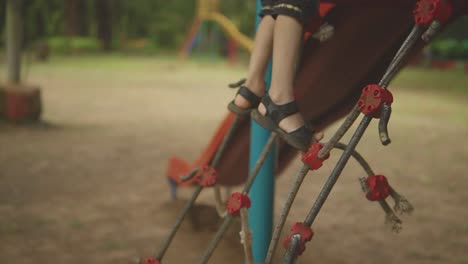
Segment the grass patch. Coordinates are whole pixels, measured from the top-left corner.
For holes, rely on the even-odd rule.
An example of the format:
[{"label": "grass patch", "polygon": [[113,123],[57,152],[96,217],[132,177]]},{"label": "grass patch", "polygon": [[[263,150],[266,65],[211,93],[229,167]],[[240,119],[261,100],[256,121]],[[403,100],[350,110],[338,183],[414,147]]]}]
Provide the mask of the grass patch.
[{"label": "grass patch", "polygon": [[39,217],[30,217],[25,221],[19,222],[13,219],[9,219],[4,222],[0,223],[0,236],[2,235],[25,234],[30,232],[34,232],[39,230],[48,228],[56,222],[51,219]]},{"label": "grass patch", "polygon": [[[232,71],[241,72],[246,72],[246,64],[240,60],[236,66],[231,66],[226,60],[211,56],[192,56],[185,60],[180,60],[173,54],[164,54],[152,56],[148,56],[128,55],[120,53],[111,53],[107,54],[102,54],[75,56],[54,56],[47,62],[41,62],[33,61],[23,58],[23,73],[27,75],[22,77],[27,77],[28,73],[34,74],[57,73],[69,72],[78,75],[82,72],[93,72],[97,71],[101,72],[122,73],[126,73],[130,75],[136,73],[149,73],[158,74],[158,72],[165,72],[169,68],[172,70],[195,70],[206,69],[212,71],[221,71],[228,72]],[[5,72],[5,65],[0,63],[0,71]]]},{"label": "grass patch", "polygon": [[393,82],[393,85],[406,89],[427,90],[435,91],[443,93],[462,94],[468,94],[468,74],[462,70],[458,69],[447,71],[443,71],[431,69],[417,68],[407,68],[400,73]]},{"label": "grass patch", "polygon": [[[228,65],[227,61],[219,57],[213,56],[204,56],[195,54],[186,60],[178,60],[176,55],[172,53],[167,53],[150,56],[127,55],[122,53],[112,53],[108,54],[101,54],[77,56],[53,56],[49,62],[45,63],[31,62],[31,65],[23,64],[23,69],[27,68],[31,73],[40,74],[54,72],[71,72],[77,76],[82,72],[94,71],[118,73],[126,73],[130,76],[137,73],[151,73],[156,75],[160,72],[165,73],[169,70],[191,70],[198,71],[202,69],[209,70],[213,74],[218,74],[223,72],[240,76],[244,75],[247,67],[246,63],[242,60],[234,67]],[[468,74],[459,68],[453,70],[445,71],[421,68],[406,68],[397,76],[392,85],[405,89],[431,91],[447,94],[463,95],[468,94]],[[5,72],[5,66],[0,64],[0,70]]]},{"label": "grass patch", "polygon": [[32,219],[32,224],[33,228],[44,228],[48,226],[53,225],[55,223],[54,220],[46,218],[36,218]]},{"label": "grass patch", "polygon": [[74,230],[81,230],[85,228],[85,226],[83,222],[82,222],[78,219],[74,219],[69,223],[69,227]]},{"label": "grass patch", "polygon": [[128,247],[128,244],[122,241],[119,241],[108,239],[102,242],[101,249],[105,251],[112,251],[124,249]]},{"label": "grass patch", "polygon": [[0,226],[0,235],[8,235],[17,234],[21,232],[21,229],[19,225],[15,223],[7,222],[5,223],[1,223]]}]

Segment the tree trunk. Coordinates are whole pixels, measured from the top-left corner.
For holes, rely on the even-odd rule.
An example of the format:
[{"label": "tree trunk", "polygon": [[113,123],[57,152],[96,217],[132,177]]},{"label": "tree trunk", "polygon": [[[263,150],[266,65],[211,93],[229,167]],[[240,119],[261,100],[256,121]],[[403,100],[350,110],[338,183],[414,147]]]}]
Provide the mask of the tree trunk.
[{"label": "tree trunk", "polygon": [[112,15],[113,11],[112,0],[95,0],[96,19],[97,23],[97,34],[102,46],[103,50],[107,51],[111,50],[112,46]]},{"label": "tree trunk", "polygon": [[65,16],[65,33],[69,36],[84,36],[87,34],[86,15],[86,9],[85,0],[65,0],[65,11],[64,9]]},{"label": "tree trunk", "polygon": [[22,0],[7,0],[6,17],[6,50],[7,56],[8,78],[8,82],[16,84],[20,82],[21,66],[21,51],[22,35],[23,29],[21,12]]}]

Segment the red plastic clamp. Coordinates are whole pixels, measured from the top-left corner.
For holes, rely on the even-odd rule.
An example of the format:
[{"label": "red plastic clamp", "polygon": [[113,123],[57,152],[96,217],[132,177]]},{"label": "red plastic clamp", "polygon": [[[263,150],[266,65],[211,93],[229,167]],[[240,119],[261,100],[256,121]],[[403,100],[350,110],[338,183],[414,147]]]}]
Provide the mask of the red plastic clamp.
[{"label": "red plastic clamp", "polygon": [[453,8],[449,0],[421,0],[416,3],[416,6],[413,12],[415,23],[419,25],[427,26],[434,21],[438,21],[443,24],[447,23],[451,16],[453,11]]},{"label": "red plastic clamp", "polygon": [[232,193],[226,205],[227,212],[232,215],[239,215],[241,207],[242,208],[250,208],[251,204],[249,197],[245,194],[239,192],[235,192],[233,193]]},{"label": "red plastic clamp", "polygon": [[310,146],[310,147],[308,151],[302,155],[302,162],[309,166],[311,171],[312,170],[316,170],[322,167],[324,161],[328,159],[330,157],[330,153],[329,153],[323,158],[322,159],[318,157],[318,155],[323,146],[321,143],[315,143]]},{"label": "red plastic clamp", "polygon": [[291,240],[294,235],[299,234],[301,239],[300,244],[296,253],[297,253],[298,256],[302,254],[305,250],[305,244],[311,240],[314,234],[314,233],[311,228],[300,222],[296,222],[292,227],[289,234],[283,242],[283,245],[285,249],[287,249]]},{"label": "red plastic clamp", "polygon": [[204,165],[199,169],[197,173],[194,177],[194,180],[199,184],[204,187],[210,187],[216,184],[217,178],[217,171],[213,168],[207,165]]},{"label": "red plastic clamp", "polygon": [[381,107],[383,103],[387,103],[390,106],[393,102],[393,96],[390,91],[376,84],[370,84],[363,88],[360,98],[357,105],[359,110],[366,115],[371,116],[375,118],[379,118],[381,111]]},{"label": "red plastic clamp", "polygon": [[158,259],[154,258],[148,258],[144,259],[141,263],[142,264],[161,264],[161,263]]},{"label": "red plastic clamp", "polygon": [[387,178],[383,175],[374,175],[367,178],[367,184],[369,191],[366,195],[366,198],[371,201],[380,201],[386,199],[391,193],[392,189],[389,184]]}]

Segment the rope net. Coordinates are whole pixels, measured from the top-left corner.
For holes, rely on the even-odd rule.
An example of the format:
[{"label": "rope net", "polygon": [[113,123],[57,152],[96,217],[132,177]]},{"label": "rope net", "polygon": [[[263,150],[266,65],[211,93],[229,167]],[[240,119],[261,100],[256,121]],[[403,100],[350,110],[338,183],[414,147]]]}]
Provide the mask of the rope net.
[{"label": "rope net", "polygon": [[[299,190],[308,172],[320,169],[324,163],[329,157],[333,149],[340,149],[342,153],[305,219],[293,225],[283,243],[285,249],[281,263],[295,263],[296,259],[305,251],[307,242],[312,239],[314,233],[311,227],[348,161],[352,157],[359,163],[367,176],[359,179],[360,186],[368,200],[378,202],[385,215],[385,222],[393,232],[399,232],[402,227],[402,222],[398,215],[411,214],[414,209],[408,200],[391,186],[386,176],[375,173],[362,155],[356,151],[356,147],[373,119],[379,119],[378,132],[382,144],[387,145],[391,142],[387,127],[390,119],[393,96],[387,88],[391,81],[402,67],[405,59],[418,40],[422,39],[427,42],[441,29],[441,25],[447,22],[451,10],[450,3],[442,0],[419,0],[414,10],[415,23],[411,31],[392,60],[378,84],[370,84],[363,88],[362,93],[355,106],[339,128],[328,142],[324,143],[314,142],[301,158],[303,164],[294,178],[292,185],[275,227],[266,258],[265,263],[271,263],[279,241],[285,222]],[[217,232],[200,258],[199,263],[207,263],[228,228],[232,223],[235,217],[240,217],[241,222],[240,241],[243,245],[245,259],[245,263],[253,263],[252,246],[251,241],[254,234],[248,226],[248,210],[250,206],[249,191],[267,155],[277,139],[277,135],[272,133],[253,169],[250,173],[242,191],[232,193],[227,202],[222,200],[219,187],[216,183],[217,173],[215,169],[229,142],[236,130],[240,121],[244,117],[238,114],[210,164],[195,169],[182,179],[186,181],[193,179],[198,184],[190,199],[177,217],[173,227],[155,255],[150,258],[142,259],[139,263],[152,264],[161,263],[167,250],[186,215],[204,188],[213,187],[217,211],[223,221]],[[339,142],[361,115],[363,115],[358,126],[347,144]],[[243,84],[244,79],[229,86],[235,88]],[[393,207],[386,201],[390,198],[393,202]]]}]

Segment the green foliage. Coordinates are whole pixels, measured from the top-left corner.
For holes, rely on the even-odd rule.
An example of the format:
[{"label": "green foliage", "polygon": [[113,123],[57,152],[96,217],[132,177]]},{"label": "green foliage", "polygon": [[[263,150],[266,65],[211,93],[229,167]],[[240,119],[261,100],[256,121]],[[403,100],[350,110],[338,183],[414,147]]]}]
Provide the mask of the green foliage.
[{"label": "green foliage", "polygon": [[[148,39],[151,45],[145,45],[145,49],[155,50],[159,48],[166,49],[174,49],[182,43],[195,15],[196,9],[196,0],[174,0],[170,1],[164,0],[112,0],[112,31],[114,47],[130,48],[123,44],[127,41],[139,40],[143,38]],[[68,53],[75,50],[93,51],[98,46],[94,40],[97,35],[97,20],[99,15],[96,11],[96,0],[83,0],[85,4],[84,13],[79,16],[86,21],[87,30],[89,39],[67,39],[65,27],[67,19],[65,11],[68,1],[58,0],[24,0],[25,28],[25,40],[27,45],[36,41],[44,39],[52,45],[52,50],[61,53]],[[221,12],[234,22],[243,33],[253,36],[256,1],[226,1],[220,0]],[[6,0],[0,0],[0,13],[4,12]],[[0,23],[0,29],[3,29],[3,19]]]},{"label": "green foliage", "polygon": [[441,71],[436,69],[412,68],[407,68],[399,74],[393,82],[393,87],[409,88],[417,90],[431,90],[438,91],[443,93],[462,94],[466,96],[468,91],[468,75],[461,69],[446,71]]},{"label": "green foliage", "polygon": [[446,39],[448,38],[455,39],[459,40],[468,39],[468,16],[463,16],[465,17],[461,17],[456,20],[451,24],[440,34],[439,39]]},{"label": "green foliage", "polygon": [[441,39],[443,40],[438,40],[431,44],[431,51],[435,57],[439,58],[448,59],[464,59],[468,58],[468,39],[460,41],[455,39]]},{"label": "green foliage", "polygon": [[26,41],[32,41],[54,35],[63,34],[64,24],[64,2],[59,0],[24,0],[25,28],[25,37]]},{"label": "green foliage", "polygon": [[47,42],[52,53],[66,54],[85,53],[91,53],[99,51],[100,47],[99,41],[97,39],[89,37],[63,37],[57,36],[59,37],[52,37],[47,39]]},{"label": "green foliage", "polygon": [[[2,46],[4,45],[5,37],[5,31],[4,33],[5,28],[4,23],[5,23],[5,19],[0,19],[0,46]],[[6,17],[5,10],[5,1],[7,0],[0,0],[0,18],[4,18]]]},{"label": "green foliage", "polygon": [[178,45],[182,41],[189,26],[195,14],[195,1],[178,1],[156,0],[135,0],[131,1],[119,0],[118,5],[119,12],[118,30],[120,34],[129,39],[136,39],[144,37],[149,38],[156,42],[156,46],[171,48]]},{"label": "green foliage", "polygon": [[[196,0],[110,0],[111,6],[111,14],[108,18],[111,20],[112,30],[113,47],[132,50],[138,46],[129,45],[125,43],[143,39],[148,40],[148,45],[143,45],[143,49],[152,51],[160,49],[177,49],[184,39],[195,15],[196,9]],[[85,21],[87,35],[86,39],[70,40],[65,40],[67,19],[64,11],[71,0],[24,0],[25,26],[25,38],[26,46],[39,40],[47,39],[53,45],[52,50],[66,53],[75,50],[93,51],[100,47],[95,40],[97,36],[97,22],[100,18],[96,6],[97,1],[104,0],[73,0],[84,2],[85,8],[81,12],[79,17]],[[468,58],[468,17],[462,17],[457,20],[444,31],[433,45],[431,49],[436,57],[453,59],[454,58]],[[256,7],[256,1],[248,0],[219,0],[221,12],[227,17],[246,35],[253,36]],[[4,17],[5,6],[6,0],[0,0],[0,17]],[[0,33],[4,32],[4,19],[0,19]],[[2,45],[4,34],[0,35],[0,45]]]},{"label": "green foliage", "polygon": [[462,41],[461,42],[462,49],[464,50],[465,57],[466,56],[468,55],[468,39],[466,39]]},{"label": "green foliage", "polygon": [[441,40],[434,42],[431,46],[431,52],[432,50],[434,56],[438,57],[447,58],[452,58],[457,56],[460,52],[460,47],[458,41],[454,39],[443,39],[445,40]]},{"label": "green foliage", "polygon": [[468,30],[466,30],[468,27],[468,17],[461,17],[448,26],[438,37],[435,41],[431,44],[430,49],[434,57],[442,59],[468,59]]},{"label": "green foliage", "polygon": [[220,0],[221,8],[221,12],[226,16],[233,21],[235,25],[239,28],[240,31],[247,35],[252,36],[254,35],[255,27],[256,3],[256,1],[246,0],[248,1],[226,1]]}]

